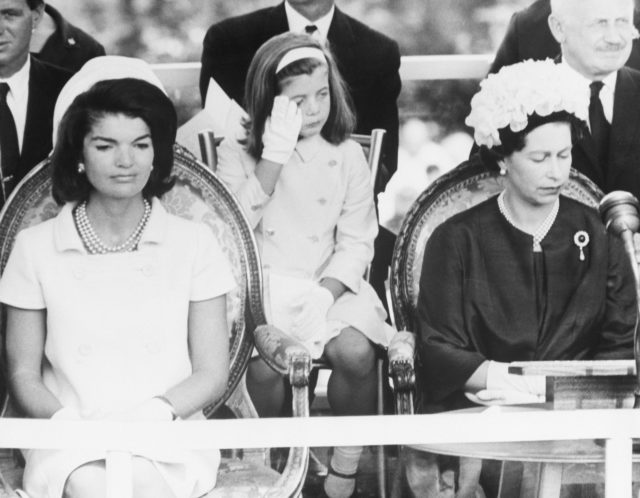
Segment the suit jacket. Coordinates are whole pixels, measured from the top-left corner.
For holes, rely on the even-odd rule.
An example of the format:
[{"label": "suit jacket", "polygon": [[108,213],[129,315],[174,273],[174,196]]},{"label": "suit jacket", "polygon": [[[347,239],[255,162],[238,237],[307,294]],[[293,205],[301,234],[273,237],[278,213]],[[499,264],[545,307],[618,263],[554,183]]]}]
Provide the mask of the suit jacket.
[{"label": "suit jacket", "polygon": [[604,172],[598,165],[594,146],[591,136],[587,134],[584,138],[575,144],[572,151],[574,167],[589,177],[605,192],[609,192],[613,190],[625,190],[633,193],[636,197],[640,197],[640,71],[623,66],[618,72],[614,96],[614,104],[607,164]]},{"label": "suit jacket", "polygon": [[47,40],[41,51],[33,55],[42,61],[76,72],[83,66],[85,62],[92,58],[105,55],[105,49],[101,44],[88,34],[65,20],[59,12],[49,4],[45,3],[45,11],[53,20],[56,26],[56,30]]},{"label": "suit jacket", "polygon": [[[548,18],[551,12],[550,0],[537,0],[528,7],[517,12],[512,16],[505,36],[499,47],[495,58],[490,69],[491,74],[497,72],[501,67],[529,59],[540,60],[547,58],[556,58],[560,53],[560,46],[553,37],[548,25]],[[640,70],[640,47],[637,39],[633,44],[632,52],[626,65]],[[635,21],[636,26],[640,25],[640,20],[637,15]]]},{"label": "suit jacket", "polygon": [[16,173],[18,181],[37,164],[48,156],[52,147],[52,123],[55,104],[60,91],[71,75],[68,71],[42,62],[32,57],[29,78],[29,87],[26,120],[23,138],[20,160]]},{"label": "suit jacket", "polygon": [[[398,117],[397,100],[401,87],[399,74],[400,56],[396,42],[342,12],[336,8],[328,34],[328,39],[340,71],[350,90],[358,122],[356,132],[368,134],[374,127],[387,129],[384,148],[386,173],[380,172],[375,192],[383,190],[387,180],[397,167],[398,133]],[[204,39],[200,80],[200,87],[203,103],[211,76],[223,88],[228,95],[239,103],[243,103],[245,78],[251,61],[258,48],[269,38],[289,30],[284,3],[275,6],[255,11],[248,14],[227,19],[211,26]]]}]

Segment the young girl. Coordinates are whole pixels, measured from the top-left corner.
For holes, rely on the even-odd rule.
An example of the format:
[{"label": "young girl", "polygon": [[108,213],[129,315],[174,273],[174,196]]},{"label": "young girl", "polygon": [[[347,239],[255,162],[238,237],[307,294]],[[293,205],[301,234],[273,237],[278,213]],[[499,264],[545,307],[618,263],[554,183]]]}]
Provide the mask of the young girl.
[{"label": "young girl", "polygon": [[[343,83],[330,52],[309,35],[286,33],[268,40],[257,52],[248,71],[245,95],[248,115],[245,136],[228,138],[220,145],[218,174],[237,195],[254,229],[260,246],[265,279],[265,305],[269,321],[305,344],[315,359],[323,355],[333,367],[328,386],[328,399],[336,415],[374,414],[376,400],[375,343],[386,347],[394,330],[384,322],[385,312],[372,288],[362,277],[372,257],[377,224],[368,166],[361,147],[349,138],[355,123]],[[261,416],[280,415],[284,396],[283,380],[261,360],[255,357],[248,369],[248,389]],[[357,466],[362,447],[341,447],[334,450],[325,489],[329,497],[350,496],[354,489]]]}]

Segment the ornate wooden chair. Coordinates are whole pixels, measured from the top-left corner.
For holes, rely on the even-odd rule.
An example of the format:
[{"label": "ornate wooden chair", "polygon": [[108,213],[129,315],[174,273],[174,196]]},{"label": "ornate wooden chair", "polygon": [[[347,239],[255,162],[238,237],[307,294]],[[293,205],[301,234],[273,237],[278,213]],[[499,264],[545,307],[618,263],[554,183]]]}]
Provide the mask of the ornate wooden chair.
[{"label": "ornate wooden chair", "polygon": [[[441,177],[425,190],[414,203],[406,215],[396,241],[392,262],[390,282],[392,303],[397,329],[417,332],[416,311],[419,289],[420,276],[426,243],[433,230],[440,224],[452,216],[477,204],[502,191],[504,187],[504,177],[500,176],[497,170],[488,170],[475,155],[471,160],[465,162]],[[596,209],[602,193],[594,183],[583,175],[572,169],[570,179],[562,193]],[[412,469],[412,474],[417,476],[421,473],[419,469]],[[433,477],[433,469],[423,474]]]},{"label": "ornate wooden chair", "polygon": [[[187,218],[200,220],[209,226],[232,264],[238,287],[227,303],[230,331],[230,374],[227,388],[223,396],[211,402],[203,411],[210,418],[221,406],[226,405],[239,417],[251,417],[256,415],[244,388],[244,374],[251,352],[255,336],[260,351],[269,356],[265,359],[281,373],[289,376],[293,391],[294,416],[308,416],[308,377],[311,361],[305,349],[284,337],[274,328],[266,325],[262,307],[262,278],[257,248],[252,231],[234,197],[220,181],[185,149],[176,144],[175,151],[174,174],[177,178],[175,187],[163,197],[163,203],[171,213]],[[308,448],[292,448],[282,474],[269,468],[267,452],[258,450],[235,450],[223,456],[216,487],[208,496],[299,496],[306,473],[308,454]],[[55,216],[59,209],[51,196],[51,166],[46,160],[28,175],[14,191],[0,214],[0,269],[4,268],[18,232],[22,229]],[[16,459],[6,450],[0,450],[0,498],[14,495],[12,489],[19,486],[22,473]],[[17,416],[8,399],[6,384],[0,381],[0,393],[3,402],[1,414]]]}]

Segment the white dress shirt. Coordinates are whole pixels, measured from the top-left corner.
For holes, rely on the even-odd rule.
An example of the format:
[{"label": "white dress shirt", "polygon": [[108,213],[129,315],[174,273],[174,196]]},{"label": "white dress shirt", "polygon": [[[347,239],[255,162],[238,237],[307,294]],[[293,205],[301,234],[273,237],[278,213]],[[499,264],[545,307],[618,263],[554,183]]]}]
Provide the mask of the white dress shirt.
[{"label": "white dress shirt", "polygon": [[326,41],[334,13],[335,9],[333,5],[329,12],[317,20],[315,21],[311,21],[304,17],[286,2],[285,3],[285,10],[290,31],[304,33],[306,26],[315,25],[321,41]]},{"label": "white dress shirt", "polygon": [[[610,124],[612,124],[615,88],[617,79],[617,70],[602,79],[603,85],[600,91],[599,96],[602,104],[605,117]],[[571,72],[575,74],[577,79],[589,89],[589,85],[594,81],[587,78],[573,68],[563,60],[561,63],[571,70]]]},{"label": "white dress shirt", "polygon": [[7,104],[12,113],[15,124],[18,137],[19,150],[22,151],[22,147],[25,127],[26,123],[27,106],[28,102],[30,65],[30,55],[22,68],[7,79],[0,78],[0,83],[6,82],[9,87],[9,91],[7,95]]}]

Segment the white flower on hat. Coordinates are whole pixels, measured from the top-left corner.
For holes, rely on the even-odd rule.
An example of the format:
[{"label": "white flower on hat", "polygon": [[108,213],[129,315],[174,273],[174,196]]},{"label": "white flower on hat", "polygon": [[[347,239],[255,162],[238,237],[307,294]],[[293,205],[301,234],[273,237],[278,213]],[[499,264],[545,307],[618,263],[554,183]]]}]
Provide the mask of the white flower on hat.
[{"label": "white flower on hat", "polygon": [[471,112],[464,122],[469,126],[474,128],[474,138],[477,144],[491,148],[501,144],[499,130],[508,126],[515,133],[527,127],[529,116],[535,113],[543,117],[555,112],[565,111],[584,121],[588,121],[589,90],[585,85],[581,84],[574,74],[562,64],[556,64],[551,58],[543,61],[530,60],[503,67],[497,74],[491,74],[480,83],[480,91],[471,99]]}]

